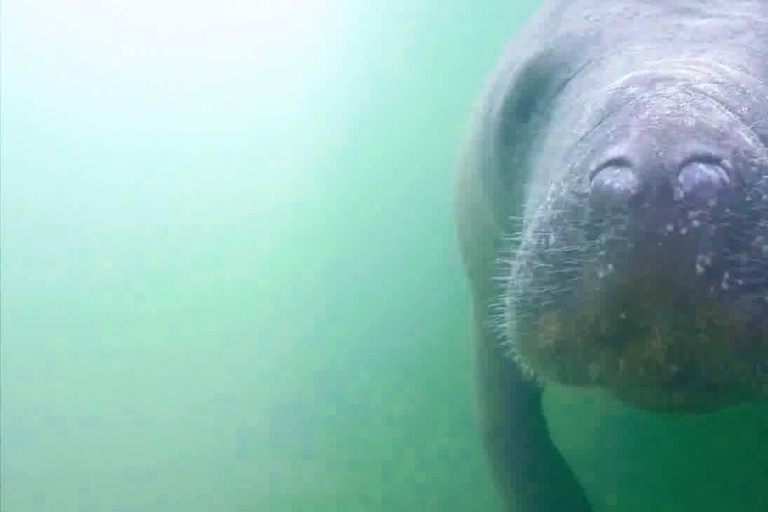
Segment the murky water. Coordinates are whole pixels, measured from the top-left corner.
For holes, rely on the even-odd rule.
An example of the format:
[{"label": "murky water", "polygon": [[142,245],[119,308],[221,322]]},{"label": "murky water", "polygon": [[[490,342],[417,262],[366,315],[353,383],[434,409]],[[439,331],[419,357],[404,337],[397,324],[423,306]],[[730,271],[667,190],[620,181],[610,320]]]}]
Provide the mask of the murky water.
[{"label": "murky water", "polygon": [[[0,345],[0,512],[335,511],[499,511],[473,421],[467,290],[454,239],[451,185],[457,152],[474,98],[504,44],[535,7],[534,2],[313,0],[245,2],[7,0],[1,7],[0,248],[2,252]],[[744,480],[736,470],[763,464],[765,456],[729,442],[755,438],[768,422],[762,409],[709,419],[706,430],[691,429],[692,421],[650,417],[557,389],[546,398],[554,436],[581,475],[598,512],[661,510],[748,510],[762,482]],[[704,457],[710,450],[724,455],[721,467]],[[691,491],[706,480],[708,492]]]},{"label": "murky water", "polygon": [[239,2],[9,0],[2,4],[1,246],[2,250],[2,401],[1,512],[270,510],[492,510],[495,504],[472,419],[465,287],[454,243],[450,204],[455,157],[472,101],[499,51],[532,8],[501,2],[377,2],[349,1]]}]

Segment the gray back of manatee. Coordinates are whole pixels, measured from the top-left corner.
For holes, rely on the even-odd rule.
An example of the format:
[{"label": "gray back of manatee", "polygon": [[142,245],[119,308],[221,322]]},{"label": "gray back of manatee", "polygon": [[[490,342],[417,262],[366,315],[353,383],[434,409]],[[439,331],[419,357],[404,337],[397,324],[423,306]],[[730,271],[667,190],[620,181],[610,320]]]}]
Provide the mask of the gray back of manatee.
[{"label": "gray back of manatee", "polygon": [[472,289],[479,425],[494,478],[509,510],[521,512],[680,511],[768,511],[768,238],[768,0],[616,0],[553,0],[546,2],[509,45],[481,95],[466,140],[456,182],[456,218],[462,254]]}]

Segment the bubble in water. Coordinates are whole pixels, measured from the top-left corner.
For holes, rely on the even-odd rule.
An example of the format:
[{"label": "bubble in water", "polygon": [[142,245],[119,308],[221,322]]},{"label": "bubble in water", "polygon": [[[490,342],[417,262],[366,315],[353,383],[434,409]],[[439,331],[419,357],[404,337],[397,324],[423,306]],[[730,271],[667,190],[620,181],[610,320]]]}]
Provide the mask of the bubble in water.
[{"label": "bubble in water", "polygon": [[699,254],[696,259],[695,267],[697,275],[700,275],[704,273],[707,267],[711,265],[711,256],[706,254]]},{"label": "bubble in water", "polygon": [[730,278],[729,271],[726,271],[723,275],[723,277],[721,283],[721,287],[724,291],[729,289],[729,280]]}]

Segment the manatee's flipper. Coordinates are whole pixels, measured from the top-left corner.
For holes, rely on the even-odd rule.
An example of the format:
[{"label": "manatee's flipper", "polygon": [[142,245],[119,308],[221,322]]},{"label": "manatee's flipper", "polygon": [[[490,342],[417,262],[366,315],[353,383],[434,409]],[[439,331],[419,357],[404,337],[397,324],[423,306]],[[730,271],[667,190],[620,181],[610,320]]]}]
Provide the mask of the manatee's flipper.
[{"label": "manatee's flipper", "polygon": [[[508,224],[512,218],[520,218],[524,211],[526,185],[529,174],[524,165],[529,148],[533,146],[544,126],[541,122],[529,122],[532,100],[538,109],[544,109],[547,102],[575,72],[574,65],[554,52],[528,52],[526,45],[512,44],[477,105],[461,154],[456,180],[456,217],[458,241],[471,286],[474,306],[474,336],[480,430],[490,459],[493,476],[506,502],[508,512],[593,512],[591,507],[573,472],[550,438],[542,408],[540,387],[525,379],[514,361],[503,354],[489,304],[499,303],[501,299],[498,281],[498,260],[512,249],[508,240],[514,233]],[[535,35],[523,35],[521,41],[530,42]]]},{"label": "manatee's flipper", "polygon": [[482,166],[463,166],[458,178],[457,216],[458,234],[464,261],[471,282],[474,307],[473,335],[479,424],[484,444],[490,460],[493,477],[504,497],[509,512],[593,512],[589,502],[575,475],[552,441],[543,415],[540,386],[526,380],[515,362],[504,355],[488,303],[498,301],[498,288],[492,279],[495,260],[498,254],[499,232],[482,186]]},{"label": "manatee's flipper", "polygon": [[493,476],[510,512],[592,512],[591,505],[571,468],[551,440],[543,413],[541,388],[536,384],[525,379],[513,361],[503,355],[496,343],[493,328],[483,328],[480,322],[475,322],[476,364],[480,429],[486,451],[490,460]]}]

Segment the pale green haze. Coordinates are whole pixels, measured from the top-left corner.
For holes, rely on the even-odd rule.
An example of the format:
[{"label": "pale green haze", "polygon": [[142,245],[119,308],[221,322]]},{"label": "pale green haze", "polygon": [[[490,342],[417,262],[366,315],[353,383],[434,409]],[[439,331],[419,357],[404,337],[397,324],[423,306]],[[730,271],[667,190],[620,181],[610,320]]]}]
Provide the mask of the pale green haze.
[{"label": "pale green haze", "polygon": [[428,511],[498,511],[475,428],[470,373],[468,294],[455,243],[451,204],[452,172],[472,102],[503,46],[536,5],[531,2],[415,0],[219,0],[3,0],[0,25],[1,307],[1,512]]}]

